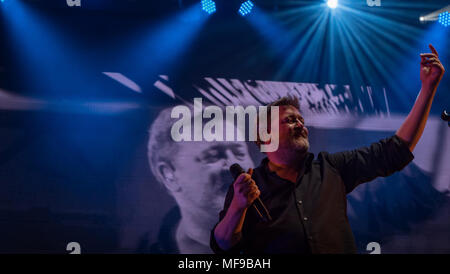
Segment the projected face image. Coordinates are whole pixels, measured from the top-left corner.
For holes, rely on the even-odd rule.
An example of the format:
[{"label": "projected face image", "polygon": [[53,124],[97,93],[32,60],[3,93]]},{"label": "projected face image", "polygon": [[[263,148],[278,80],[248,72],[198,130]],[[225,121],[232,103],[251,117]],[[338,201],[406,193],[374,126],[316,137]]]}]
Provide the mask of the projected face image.
[{"label": "projected face image", "polygon": [[[246,169],[254,166],[248,150],[247,143],[239,141],[184,141],[176,142],[172,140],[170,131],[173,120],[170,115],[171,109],[162,110],[151,126],[148,147],[148,156],[151,169],[158,181],[164,185],[170,195],[174,197],[180,209],[183,216],[190,216],[196,218],[196,223],[215,223],[219,213],[223,206],[224,200],[229,187],[233,181],[228,168],[236,162]],[[237,129],[233,124],[232,129],[236,133]],[[224,136],[228,127],[225,125]]]},{"label": "projected face image", "polygon": [[186,144],[180,144],[176,159],[174,161],[174,176],[175,180],[180,181],[180,194],[186,202],[186,206],[191,206],[194,208],[206,210],[214,213],[215,216],[222,208],[225,196],[230,185],[234,181],[228,169],[232,164],[237,163],[244,167],[252,167],[253,163],[248,152],[247,145],[243,142],[190,142]]},{"label": "projected face image", "polygon": [[[255,166],[249,152],[248,143],[237,141],[174,141],[171,136],[171,127],[174,122],[171,116],[171,107],[159,112],[157,118],[153,121],[149,131],[148,150],[148,158],[151,170],[156,180],[163,185],[169,194],[174,198],[177,205],[168,212],[160,231],[158,240],[151,248],[151,253],[212,253],[209,244],[209,233],[218,219],[219,213],[223,207],[226,194],[233,181],[229,168],[232,164],[237,163],[245,169]],[[233,125],[233,130],[236,134],[237,128]],[[224,128],[224,136],[226,133],[227,127]]]}]

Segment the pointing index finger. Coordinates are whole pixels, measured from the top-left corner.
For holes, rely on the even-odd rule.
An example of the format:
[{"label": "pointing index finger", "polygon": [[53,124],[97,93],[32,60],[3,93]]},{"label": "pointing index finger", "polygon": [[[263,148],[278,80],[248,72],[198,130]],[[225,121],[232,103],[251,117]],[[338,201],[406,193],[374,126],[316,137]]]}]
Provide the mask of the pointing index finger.
[{"label": "pointing index finger", "polygon": [[429,43],[429,48],[431,49],[432,53],[436,55],[438,58],[438,54],[436,50],[431,43],[430,45]]}]

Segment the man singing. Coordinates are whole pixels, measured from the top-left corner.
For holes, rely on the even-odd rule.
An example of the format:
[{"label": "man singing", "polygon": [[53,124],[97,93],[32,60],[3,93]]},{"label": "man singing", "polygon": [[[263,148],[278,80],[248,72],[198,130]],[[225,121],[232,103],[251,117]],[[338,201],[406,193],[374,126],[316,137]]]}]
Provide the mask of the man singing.
[{"label": "man singing", "polygon": [[[300,113],[298,99],[283,97],[267,106],[279,106],[279,121],[268,119],[273,123],[279,122],[279,149],[274,152],[266,152],[267,156],[255,170],[249,169],[248,173],[241,174],[229,189],[219,221],[211,232],[210,246],[215,253],[349,253],[356,253],[355,241],[348,221],[346,209],[346,195],[361,183],[368,182],[379,176],[385,177],[404,168],[414,157],[412,153],[423,132],[437,87],[445,71],[433,46],[429,45],[432,53],[421,54],[420,78],[422,86],[414,106],[404,122],[394,136],[382,140],[367,147],[332,154],[324,152],[320,152],[316,160],[309,151],[308,130]],[[250,206],[259,197],[268,209],[272,218],[270,222],[264,222]]]}]

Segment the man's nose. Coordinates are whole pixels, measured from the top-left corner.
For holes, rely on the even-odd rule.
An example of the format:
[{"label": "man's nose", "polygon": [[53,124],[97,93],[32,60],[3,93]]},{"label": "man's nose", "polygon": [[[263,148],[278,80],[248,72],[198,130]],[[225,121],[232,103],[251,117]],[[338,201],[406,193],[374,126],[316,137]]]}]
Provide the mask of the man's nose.
[{"label": "man's nose", "polygon": [[233,164],[237,162],[237,160],[234,154],[231,150],[226,150],[225,153],[224,165],[228,168]]},{"label": "man's nose", "polygon": [[305,126],[304,125],[301,121],[300,119],[296,119],[296,121],[295,126],[301,129]]}]

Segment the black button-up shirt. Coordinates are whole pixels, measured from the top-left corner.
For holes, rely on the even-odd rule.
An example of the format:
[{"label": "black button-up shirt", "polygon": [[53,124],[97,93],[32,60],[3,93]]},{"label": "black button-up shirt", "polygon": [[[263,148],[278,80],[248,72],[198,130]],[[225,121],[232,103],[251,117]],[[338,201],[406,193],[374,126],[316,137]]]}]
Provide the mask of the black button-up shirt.
[{"label": "black button-up shirt", "polygon": [[[309,153],[304,165],[301,169],[296,183],[281,178],[274,172],[270,171],[267,158],[255,169],[252,177],[255,181],[261,193],[260,198],[268,209],[272,217],[272,221],[268,222],[261,221],[253,208],[249,208],[244,222],[241,241],[228,251],[221,250],[214,238],[214,228],[211,232],[211,248],[216,253],[243,253],[247,254],[258,253],[357,253],[355,242],[347,216],[346,208],[347,204],[346,195],[352,191],[359,184],[370,181],[379,176],[387,176],[404,168],[414,157],[405,143],[395,135],[368,146],[349,151],[334,153],[321,152],[315,160],[313,154]],[[219,215],[219,222],[223,219],[234,195],[233,186],[230,187],[225,200],[224,208]]]}]

